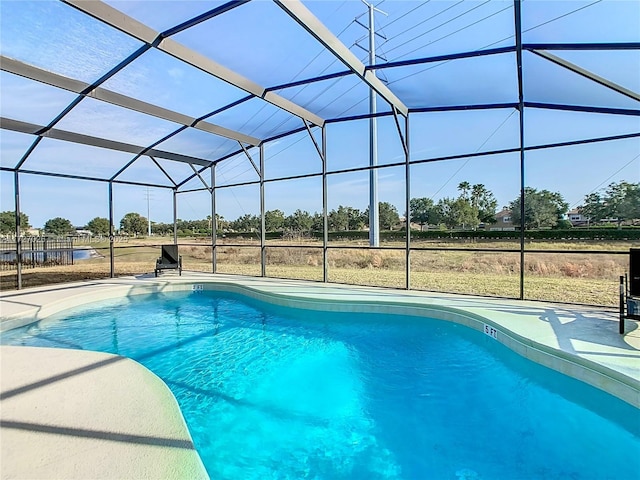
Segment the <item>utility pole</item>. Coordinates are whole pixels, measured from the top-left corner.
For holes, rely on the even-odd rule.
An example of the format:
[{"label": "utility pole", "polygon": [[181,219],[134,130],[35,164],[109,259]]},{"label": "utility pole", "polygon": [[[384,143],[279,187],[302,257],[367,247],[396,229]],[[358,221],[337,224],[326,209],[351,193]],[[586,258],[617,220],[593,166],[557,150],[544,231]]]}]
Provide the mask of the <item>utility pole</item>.
[{"label": "utility pole", "polygon": [[[375,116],[377,112],[377,107],[376,105],[377,95],[374,89],[370,88],[369,93],[369,107],[370,111],[369,130],[370,136],[369,147],[369,164],[371,168],[369,174],[370,178],[369,225],[369,241],[371,247],[379,247],[379,212],[378,189],[378,173],[376,168],[378,164],[377,151],[377,120]],[[372,66],[376,63],[374,11],[387,15],[385,12],[374,7],[374,5],[362,0],[368,9],[368,27],[356,20],[358,24],[368,29],[368,43],[369,65]],[[362,48],[356,41],[356,46]]]}]

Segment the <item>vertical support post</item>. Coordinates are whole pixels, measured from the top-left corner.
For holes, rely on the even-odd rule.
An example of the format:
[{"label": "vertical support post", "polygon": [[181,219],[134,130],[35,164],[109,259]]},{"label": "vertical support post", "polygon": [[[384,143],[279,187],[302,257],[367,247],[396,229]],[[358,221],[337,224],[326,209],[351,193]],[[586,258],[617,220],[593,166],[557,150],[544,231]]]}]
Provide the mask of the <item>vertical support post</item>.
[{"label": "vertical support post", "polygon": [[625,294],[624,279],[624,275],[619,277],[620,282],[619,289],[619,334],[624,335],[625,331]]},{"label": "vertical support post", "polygon": [[524,105],[523,82],[522,59],[522,33],[521,10],[521,0],[514,0],[515,33],[516,49],[517,71],[519,98],[519,103],[518,107],[519,113],[519,138],[520,160],[520,286],[519,299],[524,300],[525,245],[525,162],[524,139]]},{"label": "vertical support post", "polygon": [[176,246],[177,244],[177,190],[175,187],[173,190],[173,242]]},{"label": "vertical support post", "polygon": [[19,174],[18,170],[14,170],[14,190],[15,198],[14,196],[15,206],[15,227],[16,249],[16,287],[19,291],[22,287],[22,241],[21,222],[20,199],[19,178]]},{"label": "vertical support post", "polygon": [[322,134],[322,191],[323,199],[322,197],[323,213],[323,282],[328,282],[328,196],[327,173],[327,159],[326,155],[327,151],[326,146],[326,126],[323,126],[321,130]]},{"label": "vertical support post", "polygon": [[408,113],[405,117],[405,135],[404,139],[405,147],[405,200],[406,222],[406,248],[405,259],[406,265],[405,269],[406,281],[405,289],[410,290],[411,286],[410,278],[411,272],[410,264],[411,244],[411,234],[410,221],[411,217],[410,206],[411,184],[410,167],[409,133],[409,116]]},{"label": "vertical support post", "polygon": [[[379,247],[379,218],[378,195],[378,172],[376,167],[378,163],[377,154],[377,120],[375,116],[377,112],[376,100],[377,94],[371,87],[369,90],[369,104],[371,117],[369,121],[370,125],[370,169],[369,173],[370,179],[369,225],[369,238],[371,247]],[[374,8],[373,4],[367,4],[369,11],[369,64],[374,66],[376,61],[375,46],[374,13]],[[375,69],[373,73],[375,76]]]},{"label": "vertical support post", "polygon": [[523,147],[524,129],[523,111],[521,109],[520,114],[520,142],[521,146],[520,151],[520,216],[521,219],[520,224],[520,286],[519,297],[522,301],[524,298],[525,264],[525,182],[525,156]]},{"label": "vertical support post", "polygon": [[215,171],[216,165],[214,162],[211,167],[211,223],[212,245],[212,273],[216,274],[217,266],[217,221],[216,206]]},{"label": "vertical support post", "polygon": [[260,161],[260,234],[261,262],[261,276],[266,277],[266,247],[265,224],[265,208],[264,185],[264,177],[265,167],[264,145],[262,142],[259,147]]},{"label": "vertical support post", "polygon": [[147,214],[148,232],[148,237],[151,237],[152,231],[151,227],[150,210],[150,190],[148,186],[146,189],[147,210]]},{"label": "vertical support post", "polygon": [[109,207],[109,240],[110,262],[110,278],[115,278],[115,270],[114,239],[114,216],[113,193],[113,182],[109,181],[108,195]]}]

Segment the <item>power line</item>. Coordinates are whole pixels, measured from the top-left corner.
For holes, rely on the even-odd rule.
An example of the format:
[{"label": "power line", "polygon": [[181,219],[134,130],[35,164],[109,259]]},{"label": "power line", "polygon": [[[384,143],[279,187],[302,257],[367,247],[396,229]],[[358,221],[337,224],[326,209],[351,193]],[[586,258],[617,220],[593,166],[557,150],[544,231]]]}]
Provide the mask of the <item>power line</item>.
[{"label": "power line", "polygon": [[[452,22],[473,11],[485,5],[492,0],[487,0],[482,3],[473,7],[466,11],[436,26],[428,30],[423,32],[416,36],[386,51],[389,53],[428,34]],[[442,13],[454,7],[463,2],[459,2],[444,10]]]},{"label": "power line", "polygon": [[[539,24],[524,30],[522,33],[526,33],[543,26],[565,17],[582,10],[592,6],[603,1],[604,0],[597,0],[589,4],[581,7]],[[490,47],[497,44],[509,39],[514,38],[515,35],[511,35],[490,44],[481,47],[481,49]]]},{"label": "power line", "polygon": [[[225,161],[225,162],[221,163],[220,167],[216,170],[219,174],[223,175],[227,175],[231,172],[236,169],[244,163],[238,161],[242,160],[242,156],[238,155],[231,159]],[[228,168],[224,168],[226,165]]]},{"label": "power line", "polygon": [[[308,102],[308,106],[321,96],[325,94],[327,91],[332,90],[335,85],[344,78],[336,78],[331,81],[324,89],[319,92],[312,98]],[[327,104],[321,109],[316,112],[319,116],[325,108],[331,104]],[[271,133],[279,128],[283,124],[279,124],[276,128],[272,129]]]},{"label": "power line", "polygon": [[[485,20],[511,8],[513,8],[510,6],[486,16],[481,19],[444,36],[430,42],[397,58],[401,58],[414,52],[428,45],[435,43],[477,24]],[[391,85],[398,82],[442,65],[451,61],[445,61],[419,71],[400,78],[393,81],[387,81],[387,85]],[[352,108],[363,101],[362,100],[348,109]],[[384,73],[384,69],[380,69],[380,73]]]},{"label": "power line", "polygon": [[[264,137],[268,137],[272,136],[278,132],[279,128],[286,124],[286,123],[290,122],[294,120],[297,122],[299,121],[299,118],[295,116],[291,115],[292,116],[289,116],[283,120],[278,124],[265,133]],[[269,118],[270,120],[274,115],[275,117],[275,113]]]},{"label": "power line", "polygon": [[[589,192],[585,196],[593,193],[605,184],[616,175],[623,170],[640,157],[640,154],[638,154],[628,162],[595,187]],[[577,208],[578,204],[582,203],[582,200],[577,200],[579,201],[573,203],[570,209]]]},{"label": "power line", "polygon": [[[390,85],[410,77],[419,73],[421,73],[437,66],[442,65],[440,64],[433,66],[406,76],[398,79],[391,82],[387,80],[386,84]],[[340,116],[347,112],[356,107],[366,100],[366,98],[360,100],[354,104],[342,111],[339,116]],[[497,13],[492,13],[492,14],[485,17],[477,22],[475,23],[477,23],[486,19],[501,12],[495,12]],[[355,86],[343,93],[339,98],[347,93],[352,90]],[[461,30],[465,28],[467,28],[472,25],[467,25],[467,27],[463,27]],[[440,14],[437,14],[432,17],[429,18],[433,18]],[[385,72],[381,68],[380,73]],[[432,43],[434,43],[440,39],[433,41]],[[448,8],[453,8],[454,4],[453,6]],[[506,8],[511,8],[510,6]],[[441,13],[445,12],[444,11],[444,9],[443,12],[439,12]],[[424,20],[423,22],[420,23],[424,23]],[[468,12],[469,11],[465,12],[468,13]],[[445,63],[447,62],[442,62]]]},{"label": "power line", "polygon": [[[331,104],[333,104],[345,95],[357,87],[360,86],[360,83],[356,83],[332,101]],[[345,114],[345,113],[349,111],[356,106],[365,101],[369,99],[366,97],[351,106],[341,112],[337,115],[338,118]],[[327,106],[323,108],[326,108],[330,105],[327,105]]]},{"label": "power line", "polygon": [[[487,138],[478,148],[476,151],[476,153],[480,151],[485,144],[502,128],[511,117],[515,114],[516,110],[514,109],[507,117]],[[460,172],[469,162],[472,158],[469,158],[454,172],[430,198],[433,200],[436,195]]]},{"label": "power line", "polygon": [[[320,52],[303,67],[292,79],[292,81],[297,79],[316,59],[327,51],[323,48]],[[337,37],[339,37],[353,24],[355,20],[352,21],[344,27],[342,31],[337,34]],[[332,62],[320,72],[319,76],[323,73],[335,63],[338,61],[335,57]],[[343,4],[347,2],[345,1]]]},{"label": "power line", "polygon": [[509,6],[488,15],[459,29],[455,31],[427,43],[396,58],[399,60],[427,46],[429,46],[447,38],[482,22],[488,19],[505,11],[513,8],[510,4]]},{"label": "power line", "polygon": [[572,14],[584,9],[601,2],[602,0],[596,0],[596,1],[590,4],[584,6],[572,11],[554,18],[552,19],[530,28],[522,31],[524,32],[522,33],[528,32],[534,29],[548,24],[557,20],[565,17]]},{"label": "power line", "polygon": [[421,3],[416,7],[410,10],[388,23],[381,27],[381,29],[386,28],[403,18],[418,9],[428,4],[431,0],[428,0],[422,3]]},{"label": "power line", "polygon": [[[321,109],[316,112],[319,115],[329,107],[338,101],[342,97],[355,88],[363,84],[357,81],[354,85],[335,98],[330,102],[324,105]],[[332,80],[331,84],[322,91],[317,94],[311,99],[309,100],[309,104],[317,99],[336,84],[344,78],[337,78]],[[269,135],[276,131],[279,127],[286,122],[282,122],[278,125],[269,131]],[[364,63],[368,55],[363,56],[360,60]],[[338,115],[339,117],[342,113]]]},{"label": "power line", "polygon": [[[597,0],[593,2],[566,13],[524,30],[523,33],[528,32],[568,16],[599,3],[604,0]],[[390,85],[441,66],[454,60],[447,60],[410,74],[387,83]],[[474,51],[479,51],[515,37],[512,35],[509,36],[479,48]],[[464,27],[453,33],[458,33],[461,31],[505,10],[504,9],[487,16],[480,20]],[[344,110],[339,116],[349,111],[366,100],[366,97]],[[419,25],[439,15],[445,11],[456,6],[462,2],[458,2],[452,6],[425,20],[419,23]],[[332,104],[355,87],[354,86],[335,99]],[[405,16],[420,7],[417,7],[402,15]],[[431,42],[434,43],[448,37],[446,36]],[[390,24],[400,19],[400,17],[390,23]],[[388,54],[391,50],[385,52]],[[510,5],[508,8],[512,8]]]},{"label": "power line", "polygon": [[[310,64],[314,62],[325,50],[324,48],[321,48],[319,53],[310,61],[296,74],[291,79],[294,80],[307,68],[308,68]],[[347,2],[347,0],[343,0],[334,11],[330,13],[326,18],[327,21],[332,18]],[[279,69],[284,62],[280,62],[278,65],[274,65],[274,67],[271,71]]]},{"label": "power line", "polygon": [[[428,33],[466,14],[475,9],[480,7],[486,3],[489,3],[490,0],[486,0],[485,2],[475,7],[474,7],[426,32],[424,33]],[[465,0],[460,0],[460,1],[421,22],[413,27],[414,28],[436,17],[453,8],[463,2]],[[334,99],[321,110],[317,113],[320,113],[328,107],[338,101],[342,97],[355,88],[357,85],[353,86]],[[336,79],[322,91],[313,97],[311,101],[315,101],[341,79]],[[343,111],[340,115],[350,110],[364,101],[362,100]],[[343,33],[352,25],[354,21],[351,21],[338,35],[339,37]],[[310,85],[306,84],[301,90],[291,97],[292,100]],[[421,4],[402,15],[405,16],[414,11],[425,4]],[[273,128],[271,133],[281,126],[284,122]],[[386,25],[388,26],[403,17],[400,17],[395,20]],[[329,64],[321,73],[324,73],[330,66]],[[321,54],[318,54],[310,63],[314,61]],[[405,43],[415,40],[418,36]],[[306,68],[309,64],[303,68],[300,73]]]},{"label": "power line", "polygon": [[[319,57],[327,50],[322,49],[319,53],[304,66],[293,78],[293,80],[297,79],[302,73],[307,68]],[[293,101],[297,97],[305,90],[310,87],[310,83],[300,88],[289,100]],[[334,65],[338,61],[335,57],[332,62],[319,72],[318,75],[321,75]],[[338,34],[337,37],[339,37],[355,22],[352,19]],[[267,134],[268,137],[289,119],[287,119],[275,127],[270,130]],[[270,120],[278,112],[274,112],[264,121]],[[320,94],[318,94],[310,100],[310,103],[316,100]],[[257,127],[249,133],[252,134],[257,130]],[[332,15],[336,13],[339,8],[334,11]],[[260,110],[266,107],[266,103]],[[346,0],[341,5],[341,6],[345,4]]]},{"label": "power line", "polygon": [[[316,60],[327,50],[321,48],[321,51],[312,58],[292,79],[295,80]],[[289,99],[292,101],[301,94],[304,90],[308,88],[311,84],[306,84]],[[321,75],[334,65],[338,61],[335,57],[325,68],[320,71],[318,75]],[[339,37],[355,22],[352,19],[336,36]],[[329,17],[330,19],[341,8],[347,3],[345,0],[339,6]],[[268,133],[270,134],[277,130],[284,122],[283,122]],[[319,95],[316,95],[311,101],[311,102],[318,98]],[[274,112],[267,120],[273,117],[275,114]]]},{"label": "power line", "polygon": [[[405,30],[394,37],[392,37],[396,39],[401,36],[416,28],[425,23],[441,15],[451,9],[464,2],[464,0],[461,0],[456,3],[433,15],[425,19]],[[409,41],[413,41],[413,38],[410,40]]]},{"label": "power line", "polygon": [[[548,20],[525,30],[523,30],[523,33],[528,32],[541,27],[590,7],[602,1],[603,0],[596,0],[596,1],[573,10]],[[424,72],[441,66],[453,60],[448,60],[426,68],[395,80],[389,82],[389,85],[393,84]],[[483,21],[507,9],[513,7],[509,6],[509,7],[493,13],[454,32],[431,42],[431,44],[441,40]],[[322,108],[318,113],[321,112],[358,86],[357,83]],[[512,35],[484,46],[476,50],[477,51],[487,48],[514,37],[514,35]],[[424,3],[410,10],[385,26],[388,26],[414,11],[429,2]],[[435,17],[463,2],[457,2],[457,3],[433,16],[430,17],[416,25],[416,27]],[[478,8],[488,2],[485,2],[467,11],[429,31],[431,31],[445,24],[454,20],[476,8]],[[356,107],[368,98],[363,98],[363,99],[350,106],[337,116],[340,116]],[[315,100],[325,93],[329,87],[312,98],[311,102]],[[419,36],[393,48],[392,50],[398,48],[403,45],[418,38]],[[337,35],[339,36],[354,22],[352,21]],[[301,93],[303,89],[311,84],[307,84],[298,92],[296,94],[292,99],[296,96]],[[300,75],[307,67],[307,65],[297,74]],[[329,64],[321,73],[324,73],[330,66]],[[288,120],[286,120],[275,128],[277,129]],[[333,81],[331,86],[335,84],[339,79]],[[315,60],[320,54],[318,54],[309,64]],[[272,114],[270,118],[276,114]],[[273,128],[271,132],[275,131]],[[390,49],[387,53],[391,51]]]},{"label": "power line", "polygon": [[[524,30],[523,29],[523,34],[555,21],[592,6],[604,0],[597,0],[589,4],[581,7],[539,24]],[[441,66],[455,60],[448,60],[418,71],[390,82],[392,84]],[[486,45],[475,50],[476,52],[491,47],[504,41],[512,38],[516,35],[511,35]]]},{"label": "power line", "polygon": [[[229,188],[224,190],[229,190],[231,194],[236,203],[239,207],[243,214],[243,215],[247,215],[247,213],[244,208],[243,206],[238,199],[234,191],[234,188]],[[256,238],[260,238],[258,234],[258,232],[252,232],[255,233]],[[228,179],[224,178],[225,181],[231,181]],[[224,173],[220,176],[224,177]]]},{"label": "power line", "polygon": [[[323,48],[303,67],[292,77],[292,81],[296,79],[315,61],[323,54],[327,51]],[[297,93],[290,98],[291,102],[311,84],[307,84],[300,89]],[[268,104],[265,101],[262,106],[258,109],[252,117],[254,118],[266,108]],[[330,18],[341,8],[345,5],[347,0],[345,0],[327,17]],[[318,75],[322,74],[338,61],[334,58],[332,62],[323,69]],[[276,110],[267,117],[262,123],[266,122],[275,116],[281,110]],[[353,22],[353,20],[343,28],[343,30],[337,35],[339,36],[346,31]],[[252,118],[248,118],[246,122],[237,129],[241,131],[249,122]],[[255,133],[259,127],[258,125],[249,132],[250,136]],[[271,130],[266,134],[268,135],[276,130],[282,123],[277,127]]]}]

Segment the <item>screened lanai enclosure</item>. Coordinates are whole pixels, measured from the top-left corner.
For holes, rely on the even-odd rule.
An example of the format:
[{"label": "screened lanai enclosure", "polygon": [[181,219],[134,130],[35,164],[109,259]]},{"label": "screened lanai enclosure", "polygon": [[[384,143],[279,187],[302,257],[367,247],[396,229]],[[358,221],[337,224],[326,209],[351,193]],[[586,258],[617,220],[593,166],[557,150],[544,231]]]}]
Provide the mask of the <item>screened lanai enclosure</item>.
[{"label": "screened lanai enclosure", "polygon": [[[630,1],[355,1],[9,1],[1,1],[1,209],[9,229],[4,231],[3,288],[29,286],[28,276],[50,272],[52,281],[151,273],[162,244],[179,243],[184,270],[286,278],[492,296],[609,305],[617,302],[618,278],[627,270],[629,247],[639,246],[640,118],[640,2]],[[27,243],[51,234],[64,219],[75,227],[73,244],[92,252],[89,258],[47,270],[23,255]]]}]

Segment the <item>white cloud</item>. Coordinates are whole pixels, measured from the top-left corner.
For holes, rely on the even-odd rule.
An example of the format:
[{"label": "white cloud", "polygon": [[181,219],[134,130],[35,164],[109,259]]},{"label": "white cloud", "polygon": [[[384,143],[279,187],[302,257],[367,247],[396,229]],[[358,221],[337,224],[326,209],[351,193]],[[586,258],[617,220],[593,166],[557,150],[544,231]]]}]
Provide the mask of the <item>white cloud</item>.
[{"label": "white cloud", "polygon": [[170,77],[177,81],[181,81],[184,76],[184,73],[182,69],[176,68],[171,68],[167,72]]}]

